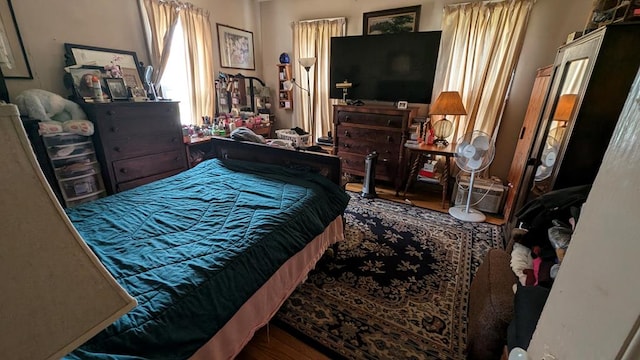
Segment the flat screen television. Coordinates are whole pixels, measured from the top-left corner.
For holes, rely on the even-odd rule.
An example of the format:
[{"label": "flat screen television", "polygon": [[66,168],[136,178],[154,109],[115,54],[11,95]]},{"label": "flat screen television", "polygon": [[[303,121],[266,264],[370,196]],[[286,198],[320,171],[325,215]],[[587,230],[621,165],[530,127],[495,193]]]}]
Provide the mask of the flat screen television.
[{"label": "flat screen television", "polygon": [[342,99],[342,90],[335,87],[336,83],[346,81],[352,83],[352,88],[348,89],[348,100],[406,101],[412,103],[430,103],[441,37],[441,31],[413,32],[394,34],[359,36],[335,37],[331,38],[330,75],[330,97],[336,99]]}]

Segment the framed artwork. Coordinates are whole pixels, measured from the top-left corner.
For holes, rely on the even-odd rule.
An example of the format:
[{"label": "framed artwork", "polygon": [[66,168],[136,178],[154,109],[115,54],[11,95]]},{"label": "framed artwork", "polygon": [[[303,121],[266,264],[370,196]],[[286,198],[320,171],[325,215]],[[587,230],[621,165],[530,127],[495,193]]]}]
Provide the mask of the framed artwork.
[{"label": "framed artwork", "polygon": [[0,68],[5,78],[28,79],[33,78],[24,48],[10,0],[0,0]]},{"label": "framed artwork", "polygon": [[129,98],[128,91],[123,78],[105,78],[105,82],[110,95],[112,100],[126,100]]},{"label": "framed artwork", "polygon": [[406,7],[363,13],[363,35],[389,34],[407,32],[417,32],[419,27],[420,13],[421,5]]},{"label": "framed artwork", "polygon": [[142,83],[139,71],[139,63],[136,52],[131,51],[112,49],[65,43],[65,57],[67,66],[76,65],[99,67],[104,69],[117,68],[125,82],[126,86],[135,87],[142,87]]},{"label": "framed artwork", "polygon": [[244,30],[217,23],[218,41],[221,67],[238,69],[255,70],[253,33],[249,31]]}]

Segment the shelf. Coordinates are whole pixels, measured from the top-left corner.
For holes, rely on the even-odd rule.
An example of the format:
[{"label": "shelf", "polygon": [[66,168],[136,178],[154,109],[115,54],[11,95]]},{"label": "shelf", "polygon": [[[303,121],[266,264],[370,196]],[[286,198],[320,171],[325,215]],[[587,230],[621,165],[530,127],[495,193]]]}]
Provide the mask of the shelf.
[{"label": "shelf", "polygon": [[51,157],[49,158],[53,161],[64,160],[78,157],[94,154],[94,151],[88,151],[83,153],[59,157]]},{"label": "shelf", "polygon": [[278,88],[278,100],[279,108],[287,110],[293,109],[293,92],[290,90],[284,90],[284,82],[292,80],[291,65],[289,64],[277,64],[278,70],[278,77],[279,81]]},{"label": "shelf", "polygon": [[83,195],[71,198],[66,198],[65,200],[68,202],[81,200],[86,198],[102,194],[103,193],[105,193],[105,190],[103,189],[92,193],[84,194]]},{"label": "shelf", "polygon": [[85,145],[92,144],[92,142],[90,141],[84,141],[86,142],[72,143],[68,144],[52,145],[48,146],[48,148],[60,148],[74,146]]}]

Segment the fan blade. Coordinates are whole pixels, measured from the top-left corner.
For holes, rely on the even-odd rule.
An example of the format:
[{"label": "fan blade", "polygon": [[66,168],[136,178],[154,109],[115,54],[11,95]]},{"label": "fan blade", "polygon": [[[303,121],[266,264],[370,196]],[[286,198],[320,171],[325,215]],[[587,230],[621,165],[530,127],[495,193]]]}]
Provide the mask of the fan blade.
[{"label": "fan blade", "polygon": [[462,141],[461,143],[460,141],[456,149],[457,154],[459,157],[463,157],[464,148],[470,144],[466,141]]},{"label": "fan blade", "polygon": [[488,150],[490,145],[490,140],[488,136],[480,135],[473,139],[472,143],[477,149]]},{"label": "fan blade", "polygon": [[483,160],[482,158],[478,159],[478,160],[471,158],[470,158],[467,163],[467,167],[472,170],[478,170],[482,166]]}]

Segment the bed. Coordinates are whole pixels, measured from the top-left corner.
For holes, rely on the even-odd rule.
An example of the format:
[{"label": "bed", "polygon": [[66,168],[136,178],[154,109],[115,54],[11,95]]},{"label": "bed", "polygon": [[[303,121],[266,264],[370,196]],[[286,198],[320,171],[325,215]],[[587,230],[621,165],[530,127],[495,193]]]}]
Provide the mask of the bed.
[{"label": "bed", "polygon": [[228,359],[235,357],[258,329],[267,323],[332,243],[343,238],[342,215],[349,199],[340,185],[340,160],[333,156],[274,148],[220,138],[212,140],[212,152],[217,156],[187,171],[168,178],[67,210],[69,218],[89,246],[122,287],[138,301],[138,306],[80,347],[65,357],[71,359]]}]

